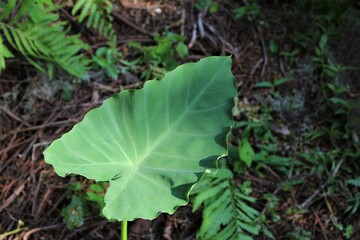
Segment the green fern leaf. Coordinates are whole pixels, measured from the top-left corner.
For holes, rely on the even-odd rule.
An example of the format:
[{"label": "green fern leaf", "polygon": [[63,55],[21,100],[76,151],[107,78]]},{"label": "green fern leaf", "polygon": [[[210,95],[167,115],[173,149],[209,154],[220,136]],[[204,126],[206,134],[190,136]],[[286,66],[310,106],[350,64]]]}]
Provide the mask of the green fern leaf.
[{"label": "green fern leaf", "polygon": [[198,209],[200,205],[204,205],[203,216],[203,220],[200,228],[198,232],[198,237],[205,240],[209,239],[220,240],[232,239],[251,240],[253,235],[258,235],[260,226],[256,225],[256,220],[259,216],[259,212],[247,204],[254,203],[256,199],[242,193],[240,188],[236,186],[231,171],[227,169],[222,168],[218,170],[216,175],[209,174],[197,185],[195,187],[192,192],[195,196],[193,202],[193,210]]},{"label": "green fern leaf", "polygon": [[7,22],[0,22],[0,27],[8,43],[11,47],[19,52],[33,65],[40,70],[44,72],[44,63],[50,67],[49,72],[52,72],[53,65],[56,64],[71,74],[83,79],[87,77],[87,66],[90,60],[82,54],[82,51],[88,49],[87,45],[83,43],[78,35],[69,36],[69,29],[65,29],[65,23],[59,20],[59,14],[52,12],[59,8],[59,5],[53,4],[51,0],[25,0],[20,2],[20,6],[19,10],[15,12],[15,16]]},{"label": "green fern leaf", "polygon": [[93,25],[96,30],[96,25],[95,27],[94,22],[95,16],[97,16],[97,14],[100,18],[100,14],[97,10],[97,9],[96,5],[93,5],[90,10],[91,14],[90,12],[89,17],[86,24],[87,28],[91,28]]},{"label": "green fern leaf", "polygon": [[86,28],[92,28],[99,32],[103,36],[110,40],[112,44],[116,44],[116,37],[113,25],[112,24],[113,19],[111,18],[112,5],[111,1],[107,0],[77,0],[72,10],[71,14],[76,17],[80,23],[84,22],[86,20]]},{"label": "green fern leaf", "polygon": [[[193,205],[194,205],[193,209],[196,210],[197,210],[204,201],[209,198],[212,197],[219,195],[219,193],[222,189],[220,185],[219,187],[215,188],[212,188],[206,191],[200,191],[197,195],[197,196],[194,200]],[[218,182],[214,183],[214,185],[218,183],[219,182],[220,182],[221,185],[221,178]],[[226,182],[222,182],[223,186],[224,185],[228,184]]]},{"label": "green fern leaf", "polygon": [[0,72],[5,69],[6,64],[5,61],[6,58],[10,58],[14,57],[13,55],[3,43],[3,40],[0,36]]},{"label": "green fern leaf", "polygon": [[5,3],[7,4],[1,3],[5,5],[3,6],[1,6],[2,12],[0,15],[0,21],[3,21],[4,19],[9,17],[11,13],[14,9],[16,5],[17,0],[10,0]]}]

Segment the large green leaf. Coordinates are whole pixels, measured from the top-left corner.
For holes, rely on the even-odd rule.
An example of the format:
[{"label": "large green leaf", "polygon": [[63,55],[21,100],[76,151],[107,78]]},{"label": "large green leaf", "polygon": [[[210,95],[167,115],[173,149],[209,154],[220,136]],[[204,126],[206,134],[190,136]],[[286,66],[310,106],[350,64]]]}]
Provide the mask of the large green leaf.
[{"label": "large green leaf", "polygon": [[154,80],[146,82],[144,89],[124,91],[104,101],[102,106],[89,112],[80,123],[76,124],[73,129],[54,142],[44,153],[46,162],[53,165],[59,175],[64,176],[69,173],[75,173],[99,181],[110,181],[110,186],[105,196],[106,205],[103,210],[104,215],[110,219],[125,220],[132,220],[136,218],[152,219],[162,212],[173,213],[177,207],[187,203],[189,190],[201,177],[206,170],[215,167],[216,160],[227,153],[226,146],[226,135],[232,122],[231,111],[236,93],[234,78],[231,72],[231,59],[227,57],[208,57],[196,63],[185,64],[166,74],[162,81]]}]

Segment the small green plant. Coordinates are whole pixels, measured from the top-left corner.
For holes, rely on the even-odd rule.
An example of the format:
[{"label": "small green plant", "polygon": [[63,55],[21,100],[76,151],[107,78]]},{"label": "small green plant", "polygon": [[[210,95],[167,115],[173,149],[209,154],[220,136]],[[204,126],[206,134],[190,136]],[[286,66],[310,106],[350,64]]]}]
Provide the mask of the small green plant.
[{"label": "small green plant", "polygon": [[121,54],[116,51],[116,49],[112,49],[104,47],[99,47],[96,51],[95,55],[93,57],[93,61],[99,66],[107,72],[105,73],[114,79],[116,79],[119,73],[119,72],[116,65],[117,59],[119,57],[121,57]]},{"label": "small green plant", "polygon": [[60,214],[63,218],[64,223],[66,224],[67,228],[71,230],[78,227],[82,226],[84,222],[84,211],[85,200],[82,198],[78,196],[74,195],[71,196],[71,201],[67,206],[63,208]]},{"label": "small green plant", "polygon": [[195,8],[200,11],[208,7],[210,7],[211,3],[212,5],[212,0],[196,0],[194,4]]},{"label": "small green plant", "polygon": [[285,57],[285,58],[289,60],[289,61],[292,66],[296,61],[299,55],[299,53],[302,51],[299,49],[295,49],[291,51],[286,52],[288,51],[282,51],[281,50],[280,55]]},{"label": "small green plant", "polygon": [[[280,202],[279,198],[273,195],[274,194],[265,193],[263,196],[263,197],[267,202],[266,215],[270,218],[272,222],[277,223],[281,221],[281,217],[278,212],[277,210],[279,206],[279,202]],[[265,216],[264,217],[265,219]]]},{"label": "small green plant", "polygon": [[270,113],[270,108],[265,106],[251,106],[239,101],[238,105],[239,111],[236,113],[244,119],[235,123],[234,128],[241,131],[241,135],[236,139],[238,147],[238,157],[233,162],[235,168],[234,170],[240,173],[244,172],[245,168],[253,168],[259,176],[264,177],[262,170],[267,167],[273,167],[277,170],[289,175],[294,169],[294,167],[303,165],[300,161],[292,157],[283,154],[281,150],[281,139],[275,135],[279,135],[286,139],[292,134],[286,126],[279,124],[271,124],[272,119]]},{"label": "small green plant", "polygon": [[248,21],[253,21],[257,18],[261,11],[261,6],[255,2],[248,5],[239,7],[238,7],[234,10],[234,14],[236,20],[237,19],[245,18],[245,16]]},{"label": "small green plant", "polygon": [[[349,211],[351,215],[355,214],[359,209],[360,205],[360,192],[356,192],[355,194],[348,194],[350,195],[348,199],[348,205],[346,210],[348,213]],[[355,179],[350,179],[345,182],[349,185],[351,185],[356,188],[360,188],[360,176]]]},{"label": "small green plant", "polygon": [[279,51],[279,46],[277,42],[273,39],[270,39],[269,44],[269,51],[274,54],[277,54]]},{"label": "small green plant", "polygon": [[[105,192],[108,184],[105,182],[97,182],[89,185],[87,190],[86,191],[86,197],[85,195],[86,200],[87,200],[96,204],[97,208],[101,210],[100,211],[104,208],[105,204],[104,199]],[[101,211],[100,214],[102,214]]]},{"label": "small green plant", "polygon": [[194,7],[199,11],[201,11],[205,9],[209,8],[209,12],[212,13],[216,13],[218,11],[219,5],[218,1],[210,0],[196,0],[194,4]]},{"label": "small green plant", "polygon": [[346,240],[350,239],[351,239],[351,238],[353,231],[353,225],[350,224],[345,227],[344,228],[343,224],[337,224],[335,225],[338,230],[342,232],[342,233]]},{"label": "small green plant", "polygon": [[291,232],[289,232],[286,236],[291,240],[311,240],[311,235],[312,235],[310,231],[303,229],[299,227],[297,227]]},{"label": "small green plant", "polygon": [[154,38],[156,42],[156,46],[142,46],[141,44],[134,42],[129,43],[129,46],[137,50],[142,56],[136,59],[137,64],[141,66],[141,77],[144,79],[151,79],[154,77],[160,79],[164,74],[167,71],[173,70],[179,63],[177,59],[185,59],[188,54],[188,47],[184,44],[185,38],[182,36],[168,31],[161,35],[156,35]]},{"label": "small green plant", "polygon": [[286,78],[283,78],[275,79],[274,82],[265,81],[259,82],[253,85],[254,88],[273,88],[273,89],[289,81],[290,81],[290,79],[285,77]]},{"label": "small green plant", "polygon": [[119,52],[114,48],[110,47],[111,48],[105,47],[101,47],[97,49],[95,54],[92,59],[93,62],[92,69],[96,70],[100,68],[101,69],[106,72],[104,73],[109,76],[113,79],[117,79],[119,73],[125,74],[128,69],[133,67],[132,63],[130,63],[122,59],[122,54]]},{"label": "small green plant", "polygon": [[103,213],[107,218],[122,221],[123,231],[123,239],[126,239],[126,226],[128,221],[138,218],[153,219],[163,212],[173,213],[177,207],[188,203],[189,192],[205,173],[216,167],[217,159],[226,155],[226,136],[232,123],[231,112],[236,91],[234,80],[231,70],[231,59],[227,57],[209,57],[197,63],[183,65],[166,74],[162,80],[147,81],[142,90],[126,90],[105,101],[102,106],[89,112],[79,124],[75,125],[73,129],[51,144],[44,152],[46,162],[53,165],[57,173],[62,177],[72,172],[97,181],[108,181],[110,185],[105,195]]}]

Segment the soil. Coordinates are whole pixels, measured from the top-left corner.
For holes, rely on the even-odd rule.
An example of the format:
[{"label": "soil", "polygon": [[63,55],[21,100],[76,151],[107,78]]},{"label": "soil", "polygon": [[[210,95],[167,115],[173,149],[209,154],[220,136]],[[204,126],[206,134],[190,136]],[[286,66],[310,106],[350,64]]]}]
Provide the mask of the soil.
[{"label": "soil", "polygon": [[[76,181],[87,181],[80,177],[72,177],[62,178],[56,175],[51,167],[44,162],[43,151],[52,141],[71,129],[74,124],[82,119],[83,115],[91,109],[100,105],[103,100],[124,89],[141,88],[142,82],[138,73],[128,73],[120,75],[116,80],[92,77],[89,81],[71,85],[73,89],[70,100],[64,100],[63,85],[70,82],[71,77],[60,71],[55,75],[55,79],[49,80],[46,74],[37,72],[26,62],[17,59],[7,63],[7,69],[2,73],[0,83],[0,233],[7,232],[17,229],[20,219],[24,224],[22,230],[5,239],[120,239],[120,225],[106,220],[95,211],[86,217],[83,226],[69,231],[60,215],[61,209],[70,202],[69,186]],[[276,1],[258,1],[262,9],[262,20],[234,20],[232,11],[239,5],[239,1],[220,1],[219,8],[216,13],[210,13],[208,9],[200,11],[194,7],[194,1],[187,0],[179,1],[160,0],[156,1],[139,1],[121,0],[115,3],[114,16],[118,40],[118,49],[126,55],[133,56],[127,44],[131,41],[137,41],[145,45],[155,44],[153,37],[155,33],[162,33],[165,29],[185,36],[189,49],[189,56],[183,62],[196,61],[204,57],[214,55],[231,55],[233,59],[233,72],[235,76],[240,100],[255,101],[254,92],[251,86],[260,81],[271,81],[288,76],[293,63],[285,57],[270,53],[268,46],[271,39],[277,42],[281,51],[289,51],[292,44],[289,33],[284,30],[301,31],[307,19],[297,22],[285,15],[279,16],[276,11],[281,4]],[[181,207],[174,215],[163,214],[153,221],[139,219],[129,224],[129,239],[196,239],[196,234],[201,222],[201,212],[192,213],[191,206]],[[299,227],[312,232],[311,239],[343,239],[342,234],[328,221],[332,216],[325,204],[318,204],[305,213],[289,216],[275,226],[269,226],[276,239],[288,239],[287,233]],[[281,196],[282,201],[279,212],[295,205],[294,198],[301,202],[312,194],[306,189],[314,189],[311,185],[320,179],[306,178],[306,184],[292,192],[293,196]],[[240,181],[247,179],[253,179],[254,196],[261,196],[265,193],[278,191],[275,187],[279,181],[275,176],[265,179],[254,179],[253,175],[239,176]],[[335,213],[345,207],[346,199],[334,197],[328,199]],[[104,40],[90,34],[84,34],[84,40],[93,43],[93,48],[104,44]],[[340,215],[339,219],[354,224],[356,236],[360,236],[360,222],[358,218],[346,218]],[[260,211],[264,208],[266,203],[259,201],[255,207]],[[256,94],[266,96],[267,91],[257,90]],[[259,236],[255,239],[269,239],[264,236]],[[289,91],[285,88],[280,91]]]}]

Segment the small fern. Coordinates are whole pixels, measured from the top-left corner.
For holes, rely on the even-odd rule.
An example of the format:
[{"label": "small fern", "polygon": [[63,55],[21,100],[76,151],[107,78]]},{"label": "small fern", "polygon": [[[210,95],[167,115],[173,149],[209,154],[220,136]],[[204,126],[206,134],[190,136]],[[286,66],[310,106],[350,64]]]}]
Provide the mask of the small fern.
[{"label": "small fern", "polygon": [[198,235],[199,238],[205,240],[209,239],[214,240],[238,239],[245,240],[250,240],[252,239],[251,235],[255,235],[259,234],[260,227],[256,225],[255,219],[259,216],[259,212],[248,205],[247,202],[251,203],[255,201],[255,199],[249,196],[237,186],[233,179],[233,176],[230,170],[223,168],[218,170],[216,175],[207,174],[191,193],[196,195],[193,201],[193,211],[197,210],[202,205],[204,206],[203,215],[203,220]]},{"label": "small fern", "polygon": [[81,23],[86,19],[86,28],[92,28],[96,30],[103,36],[110,40],[111,45],[116,43],[116,37],[114,29],[112,24],[113,18],[111,17],[112,5],[111,1],[107,0],[77,0],[72,10],[72,15],[78,17],[78,21]]},{"label": "small fern", "polygon": [[[54,12],[60,7],[49,0],[26,0],[20,1],[14,0],[10,0],[3,6],[4,11],[0,14],[0,28],[5,38],[12,48],[20,53],[33,65],[40,70],[45,71],[41,63],[45,62],[49,71],[49,75],[52,76],[53,68],[55,63],[71,74],[83,79],[86,78],[87,70],[87,65],[90,61],[80,51],[87,49],[87,45],[80,40],[79,36],[75,35],[69,36],[69,28],[65,28],[65,23],[59,20],[59,14]],[[0,46],[0,60],[11,56],[7,50],[3,47]],[[14,5],[19,7],[13,9]]]}]

